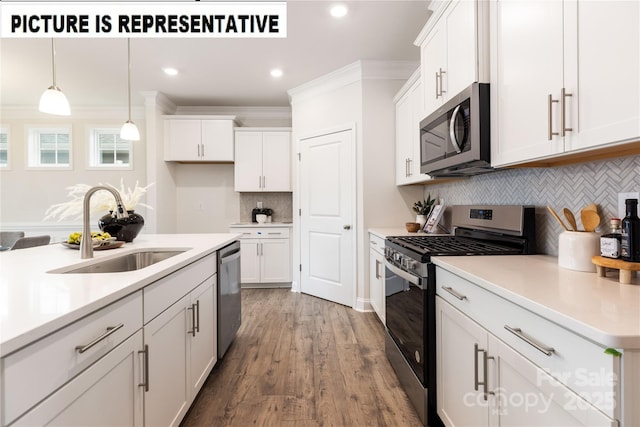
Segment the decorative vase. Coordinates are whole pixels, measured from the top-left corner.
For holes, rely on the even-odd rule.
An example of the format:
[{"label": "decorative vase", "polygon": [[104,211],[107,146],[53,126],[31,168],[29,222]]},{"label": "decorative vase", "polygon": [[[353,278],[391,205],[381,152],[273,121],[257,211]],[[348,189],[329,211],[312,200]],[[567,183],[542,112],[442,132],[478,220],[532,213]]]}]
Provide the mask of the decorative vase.
[{"label": "decorative vase", "polygon": [[424,227],[424,224],[425,226],[427,220],[427,216],[425,215],[418,215],[416,216],[416,220],[415,222],[420,224],[420,228]]},{"label": "decorative vase", "polygon": [[138,234],[144,225],[144,219],[141,215],[134,212],[134,210],[127,210],[128,217],[124,218],[116,218],[113,213],[113,211],[109,211],[109,213],[101,217],[98,222],[98,225],[101,231],[106,232],[120,241],[131,242]]}]

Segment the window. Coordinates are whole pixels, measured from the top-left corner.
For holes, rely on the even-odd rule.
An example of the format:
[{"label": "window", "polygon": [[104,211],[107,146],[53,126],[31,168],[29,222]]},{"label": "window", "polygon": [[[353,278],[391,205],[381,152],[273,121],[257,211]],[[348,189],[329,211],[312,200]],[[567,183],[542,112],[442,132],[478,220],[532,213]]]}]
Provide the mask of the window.
[{"label": "window", "polygon": [[0,168],[7,168],[9,164],[8,143],[8,129],[4,127],[0,127]]},{"label": "window", "polygon": [[131,168],[132,162],[131,142],[120,138],[120,128],[94,128],[90,130],[90,155],[89,166],[96,168]]},{"label": "window", "polygon": [[30,128],[28,134],[29,138],[28,167],[33,168],[52,168],[71,169],[71,127],[48,127],[46,128]]}]

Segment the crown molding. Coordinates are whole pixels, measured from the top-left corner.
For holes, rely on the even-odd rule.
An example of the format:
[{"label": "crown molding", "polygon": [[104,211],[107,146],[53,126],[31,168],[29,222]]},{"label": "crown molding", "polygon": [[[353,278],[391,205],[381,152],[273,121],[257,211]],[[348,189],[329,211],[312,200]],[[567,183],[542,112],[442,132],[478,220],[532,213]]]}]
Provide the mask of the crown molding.
[{"label": "crown molding", "polygon": [[[125,106],[72,106],[71,116],[57,116],[40,112],[36,106],[14,105],[16,106],[1,106],[1,113],[2,120],[19,120],[23,119],[34,120],[43,120],[72,121],[78,119],[97,119],[95,118],[114,120],[121,120],[124,122],[128,116],[128,108]],[[136,120],[145,120],[145,108],[141,106],[132,106],[132,117]]]},{"label": "crown molding", "polygon": [[140,94],[144,97],[145,101],[144,103],[145,107],[156,107],[160,109],[163,114],[174,114],[177,107],[175,103],[168,97],[163,93],[159,91],[141,91]]}]

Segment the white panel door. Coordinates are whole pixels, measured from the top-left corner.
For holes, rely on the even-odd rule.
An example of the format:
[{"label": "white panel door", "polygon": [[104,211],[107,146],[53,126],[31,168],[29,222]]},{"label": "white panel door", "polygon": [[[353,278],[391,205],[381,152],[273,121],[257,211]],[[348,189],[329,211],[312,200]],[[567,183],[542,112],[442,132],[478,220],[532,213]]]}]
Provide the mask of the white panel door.
[{"label": "white panel door", "polygon": [[354,284],[355,258],[355,228],[354,224],[355,202],[355,161],[353,151],[353,138],[351,130],[334,133],[301,140],[300,181],[301,207],[301,259],[302,263],[301,292],[349,306],[353,306],[355,302]]},{"label": "white panel door", "polygon": [[234,187],[235,191],[244,192],[257,192],[262,191],[262,132],[245,132],[237,131],[235,134],[235,153],[234,176]]},{"label": "white panel door", "polygon": [[[216,308],[216,293],[214,289],[217,279],[217,275],[213,275],[191,292],[191,307],[193,311],[195,303],[195,318],[197,327],[195,335],[191,334],[189,347],[190,355],[190,362],[189,366],[190,376],[191,398],[195,397],[207,378],[217,360],[217,329],[215,312]],[[190,315],[192,310],[188,310]]]},{"label": "white panel door", "polygon": [[185,161],[192,160],[196,161],[200,159],[201,129],[201,120],[191,120],[183,119],[177,120],[167,119],[165,122],[165,153],[164,160],[172,160]]},{"label": "white panel door", "polygon": [[201,153],[202,160],[207,161],[234,161],[234,149],[233,120],[202,120],[201,125],[202,144]]},{"label": "white panel door", "polygon": [[291,191],[291,136],[290,132],[264,132],[262,141],[263,159],[262,158],[263,182],[263,191]]},{"label": "white panel door", "polygon": [[240,239],[241,247],[241,283],[256,283],[260,282],[260,243],[259,239]]},{"label": "white panel door", "polygon": [[445,100],[453,97],[477,80],[477,59],[476,14],[476,2],[463,0],[453,3],[446,16],[447,28],[446,47],[447,57],[447,66],[446,73],[443,77],[443,88],[446,92]]},{"label": "white panel door", "polygon": [[291,281],[291,264],[290,243],[289,239],[263,239],[260,243],[260,278],[262,283],[279,283]]}]

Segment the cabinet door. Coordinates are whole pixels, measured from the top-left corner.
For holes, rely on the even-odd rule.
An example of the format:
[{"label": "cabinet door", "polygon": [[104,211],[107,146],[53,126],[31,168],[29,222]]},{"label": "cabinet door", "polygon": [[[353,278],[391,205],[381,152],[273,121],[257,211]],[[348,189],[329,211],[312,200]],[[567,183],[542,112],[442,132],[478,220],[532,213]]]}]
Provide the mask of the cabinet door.
[{"label": "cabinet door", "polygon": [[290,132],[264,132],[263,135],[262,151],[263,191],[269,191],[276,192],[280,191],[285,192],[291,191],[291,136]]},{"label": "cabinet door", "polygon": [[374,310],[383,324],[385,324],[385,300],[384,279],[384,258],[380,253],[373,249],[370,249],[370,270],[369,274],[370,288],[370,298],[371,304]]},{"label": "cabinet door", "polygon": [[137,332],[97,362],[28,412],[13,425],[18,426],[106,426],[143,426],[143,388],[139,387],[140,377],[141,356],[137,353],[142,349],[142,330]]},{"label": "cabinet door", "polygon": [[190,316],[192,310],[195,310],[194,318],[197,326],[195,335],[191,334],[189,339],[190,361],[189,367],[190,375],[189,385],[191,388],[191,399],[195,397],[215,364],[217,360],[217,332],[215,311],[216,307],[216,293],[215,289],[216,285],[217,275],[214,275],[192,291],[190,295],[191,301],[190,310],[187,310]]},{"label": "cabinet door", "polygon": [[430,178],[426,175],[421,175],[420,169],[421,165],[420,140],[420,122],[425,118],[424,105],[424,94],[422,82],[420,79],[410,88],[411,112],[411,119],[409,131],[409,145],[408,150],[410,158],[409,165],[409,172],[411,182],[421,181]]},{"label": "cabinet door", "polygon": [[447,99],[456,95],[477,80],[477,69],[478,65],[477,56],[478,45],[477,40],[476,9],[476,1],[461,0],[453,2],[446,13],[446,27],[447,31],[446,42],[447,67],[443,79],[443,88]]},{"label": "cabinet door", "polygon": [[234,161],[234,147],[233,120],[202,120],[201,124],[202,132],[202,139],[201,160],[206,161],[211,161],[230,162]]},{"label": "cabinet door", "polygon": [[[523,425],[538,426],[593,426],[610,427],[617,426],[617,422],[609,418],[584,400],[578,395],[558,382],[545,371],[536,366],[514,350],[495,337],[490,336],[490,352],[495,358],[495,364],[500,383],[498,388],[494,388],[495,395],[496,411],[500,419],[500,425],[509,426],[519,426]],[[608,397],[602,396],[603,400]]]},{"label": "cabinet door", "polygon": [[262,132],[242,132],[240,131],[235,133],[235,156],[234,173],[235,191],[255,192],[262,191]]},{"label": "cabinet door", "polygon": [[188,321],[187,310],[189,294],[171,306],[157,317],[144,326],[144,335],[145,343],[148,347],[149,375],[147,379],[149,385],[148,390],[145,394],[145,425],[156,426],[171,426],[178,425],[189,407],[189,401],[190,391],[187,387],[186,380],[188,376],[187,349],[188,332],[191,325]]},{"label": "cabinet door", "polygon": [[421,62],[425,115],[428,115],[437,109],[443,102],[443,97],[447,95],[447,92],[442,92],[442,85],[447,82],[446,49],[446,22],[440,21],[433,29],[421,47]]},{"label": "cabinet door", "polygon": [[[496,122],[492,128],[492,164],[496,166],[552,155],[564,151],[562,139],[555,135],[549,140],[549,125],[553,133],[559,131],[560,121],[559,103],[549,104],[549,95],[558,101],[563,82],[563,4],[559,1],[535,1],[499,0],[491,3],[492,33],[491,101],[492,117]],[[549,109],[551,109],[551,124],[549,120]]]},{"label": "cabinet door", "polygon": [[260,246],[259,239],[240,239],[241,247],[241,283],[260,283],[260,252],[259,254]]},{"label": "cabinet door", "polygon": [[576,150],[613,142],[637,140],[640,134],[640,3],[636,1],[579,1],[565,3],[565,86],[572,95],[567,101],[568,126],[574,129],[566,134],[565,150]]},{"label": "cabinet door", "polygon": [[488,374],[483,368],[483,357],[482,352],[476,352],[475,344],[479,350],[488,351],[488,332],[441,298],[437,297],[436,304],[437,374],[437,410],[440,417],[447,426],[487,426],[489,422],[489,410],[490,400],[484,400],[482,385],[477,392],[474,387],[475,380],[486,383]]},{"label": "cabinet door", "polygon": [[260,274],[261,278],[260,282],[265,283],[282,283],[291,281],[291,264],[290,239],[263,239],[260,243]]},{"label": "cabinet door", "polygon": [[201,120],[195,120],[183,119],[177,120],[168,118],[165,122],[165,151],[164,160],[171,161],[196,161],[200,160],[201,140],[202,135],[201,128]]},{"label": "cabinet door", "polygon": [[411,134],[410,136],[412,117],[412,101],[407,93],[397,103],[395,107],[396,115],[396,148],[396,185],[401,185],[406,184],[409,180],[410,173],[409,168],[409,162],[412,156]]}]

